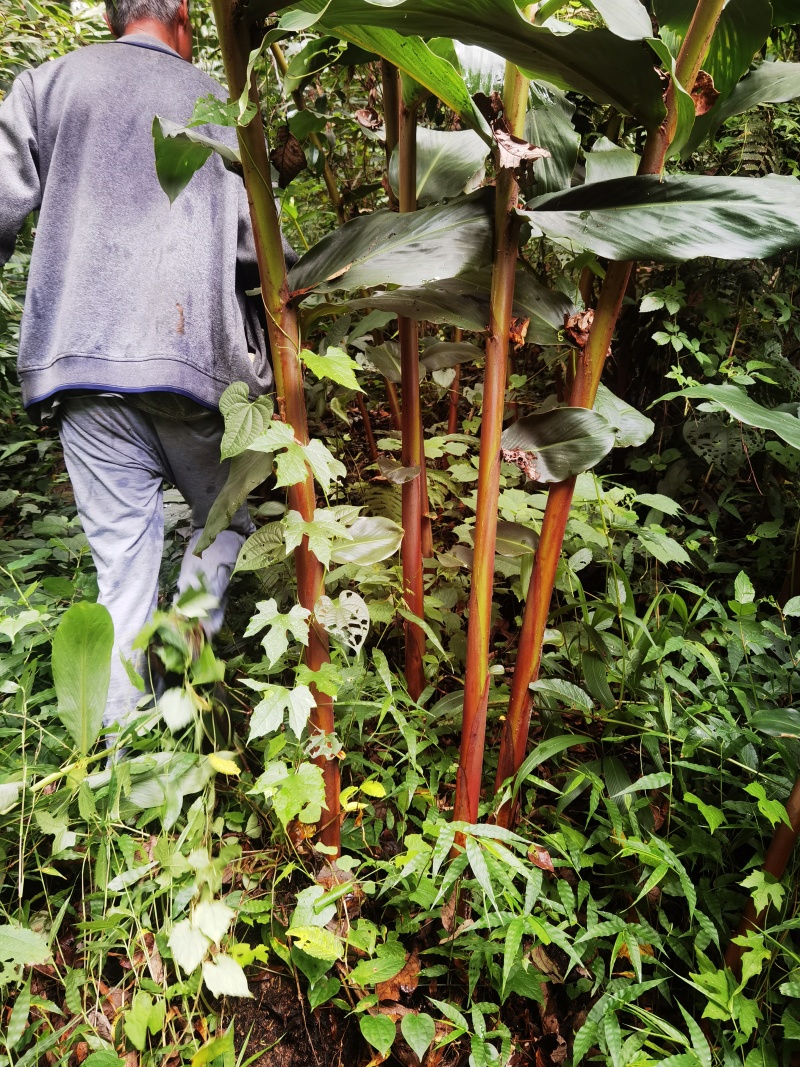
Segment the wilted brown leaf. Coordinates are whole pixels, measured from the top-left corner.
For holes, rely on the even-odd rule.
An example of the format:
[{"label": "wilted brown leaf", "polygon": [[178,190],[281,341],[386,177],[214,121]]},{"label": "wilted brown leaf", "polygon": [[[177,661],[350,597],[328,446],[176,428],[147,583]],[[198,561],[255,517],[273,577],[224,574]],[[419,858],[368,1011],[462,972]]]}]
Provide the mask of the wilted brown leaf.
[{"label": "wilted brown leaf", "polygon": [[286,188],[293,179],[306,168],[307,163],[301,144],[286,125],[278,128],[275,137],[275,145],[270,154],[270,161],[278,172],[280,189]]},{"label": "wilted brown leaf", "polygon": [[524,344],[530,323],[530,318],[526,317],[513,318],[510,325],[509,338],[510,344],[515,348],[520,348]]},{"label": "wilted brown leaf", "polygon": [[382,118],[374,108],[362,108],[355,111],[353,116],[358,123],[365,129],[374,130],[379,129],[383,124]]},{"label": "wilted brown leaf", "polygon": [[504,129],[498,128],[493,131],[498,148],[498,164],[501,169],[515,169],[524,164],[531,163],[538,159],[550,157],[549,150],[533,145],[521,138],[516,137]]},{"label": "wilted brown leaf", "polygon": [[551,873],[555,873],[553,863],[549,852],[545,849],[539,846],[533,846],[527,853],[529,860],[537,867]]},{"label": "wilted brown leaf", "polygon": [[534,454],[520,449],[501,449],[501,459],[518,467],[526,476],[530,480],[535,482],[538,478],[538,473]]},{"label": "wilted brown leaf", "polygon": [[707,113],[713,107],[720,95],[716,89],[711,75],[701,69],[691,93],[694,103],[696,116],[701,116]]},{"label": "wilted brown leaf", "polygon": [[586,346],[594,317],[594,309],[587,309],[582,312],[577,313],[566,318],[565,322],[564,331],[566,335],[579,349],[583,350]]}]

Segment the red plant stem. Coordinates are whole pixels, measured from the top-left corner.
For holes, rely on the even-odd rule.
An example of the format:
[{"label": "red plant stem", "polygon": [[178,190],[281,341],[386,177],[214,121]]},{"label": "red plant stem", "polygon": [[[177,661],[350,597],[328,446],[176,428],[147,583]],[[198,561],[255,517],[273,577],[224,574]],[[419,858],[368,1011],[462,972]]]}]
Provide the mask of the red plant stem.
[{"label": "red plant stem", "polygon": [[[559,559],[575,486],[575,477],[552,486],[549,493],[524,614],[509,706],[501,738],[495,787],[498,793],[506,780],[516,774],[525,757],[532,707],[530,684],[538,677],[544,637]],[[609,265],[601,290],[587,345],[578,360],[570,395],[570,405],[591,408],[594,403],[603,368],[632,269],[631,262],[616,262]],[[693,86],[725,0],[699,0],[676,64],[676,72],[683,85]],[[666,96],[667,114],[660,127],[650,131],[639,170],[639,174],[661,174],[677,123],[677,102],[672,81]],[[516,798],[500,807],[497,818],[498,825],[509,827],[516,815]]]},{"label": "red plant stem", "polygon": [[[782,822],[778,826],[768,849],[762,870],[779,881],[783,877],[788,861],[800,835],[800,778],[795,783],[786,805],[791,827]],[[752,898],[748,903],[737,930],[737,937],[745,936],[749,931],[761,929],[767,910],[757,913]],[[737,973],[740,971],[742,954],[745,950],[744,946],[738,945],[732,940],[728,946],[725,957],[725,965]]]},{"label": "red plant stem", "polygon": [[387,400],[394,429],[402,431],[402,419],[400,403],[398,392],[395,384],[384,377]]},{"label": "red plant stem", "polygon": [[[423,551],[422,537],[423,507],[421,480],[424,463],[421,423],[419,345],[418,324],[413,320],[399,315],[398,324],[401,363],[402,417],[402,464],[406,467],[417,467],[421,473],[402,484],[402,521],[404,533],[401,553],[405,602],[409,611],[418,618],[424,618]],[[416,207],[416,109],[403,106],[401,110],[398,149],[400,156],[399,202],[401,212],[414,211]],[[425,687],[423,660],[425,649],[425,635],[420,625],[405,620],[406,653],[405,672],[408,690],[413,699],[418,699]]]},{"label": "red plant stem", "polygon": [[[449,393],[448,434],[455,434],[458,430],[458,406],[460,395],[461,364],[457,364],[455,368],[455,375],[450,387]],[[454,328],[453,338],[454,344],[463,341],[463,329],[459,328]]]},{"label": "red plant stem", "polygon": [[[500,475],[500,447],[503,424],[508,354],[518,247],[519,219],[517,213],[519,187],[513,170],[500,169],[496,184],[495,246],[491,292],[491,312],[486,348],[486,363],[483,393],[476,517],[474,533],[474,559],[468,621],[465,690],[461,740],[453,817],[455,821],[476,822],[478,816],[490,678],[489,671],[489,651]],[[513,135],[522,136],[529,81],[509,62],[506,66],[503,113]]]},{"label": "red plant stem", "polygon": [[387,60],[381,60],[381,75],[383,91],[384,124],[385,138],[386,162],[386,174],[385,187],[389,204],[390,210],[398,210],[399,204],[396,196],[388,180],[388,174],[392,154],[399,141],[400,101],[400,80],[397,68]]},{"label": "red plant stem", "polygon": [[[301,346],[296,312],[289,304],[289,294],[279,221],[271,186],[269,160],[256,83],[252,76],[249,87],[250,99],[256,106],[256,114],[247,127],[237,129],[256,248],[274,370],[279,411],[302,445],[309,441],[301,367],[298,355]],[[211,0],[230,94],[235,101],[244,89],[250,45],[248,29],[240,15],[237,0]],[[316,760],[324,776],[327,818],[320,831],[321,842],[340,852],[340,779],[338,761],[320,757]],[[308,547],[308,540],[306,536],[294,554],[300,604],[312,611],[324,587],[324,568]],[[313,479],[309,471],[305,480],[289,489],[289,506],[300,513],[305,521],[312,521],[316,504]],[[311,714],[311,727],[318,734],[331,735],[335,730],[332,698],[311,686],[316,705]],[[310,670],[318,670],[329,658],[327,633],[314,622],[310,631],[306,659]]]},{"label": "red plant stem", "polygon": [[361,393],[357,393],[356,398],[356,402],[363,420],[365,433],[367,441],[370,457],[373,463],[377,462],[379,455],[368,409]]}]

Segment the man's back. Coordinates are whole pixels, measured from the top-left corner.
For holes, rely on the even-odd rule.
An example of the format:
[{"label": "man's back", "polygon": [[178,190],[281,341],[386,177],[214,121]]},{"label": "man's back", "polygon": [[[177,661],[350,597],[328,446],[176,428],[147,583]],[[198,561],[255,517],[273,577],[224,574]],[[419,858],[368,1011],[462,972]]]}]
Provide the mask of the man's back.
[{"label": "man's back", "polygon": [[[198,96],[224,95],[218,84],[154,38],[136,34],[113,43],[84,48],[20,76],[0,110],[0,263],[9,257],[17,230],[30,210],[40,208],[21,337],[19,370],[26,404],[45,399],[58,391],[76,388],[130,392],[157,390],[182,393],[213,407],[229,382],[244,379],[255,394],[271,385],[271,372],[263,349],[249,358],[242,309],[235,290],[237,259],[251,261],[253,254],[243,186],[214,155],[172,205],[157,181],[151,129],[156,114],[185,124]],[[235,143],[232,131],[212,130],[213,136]]]}]

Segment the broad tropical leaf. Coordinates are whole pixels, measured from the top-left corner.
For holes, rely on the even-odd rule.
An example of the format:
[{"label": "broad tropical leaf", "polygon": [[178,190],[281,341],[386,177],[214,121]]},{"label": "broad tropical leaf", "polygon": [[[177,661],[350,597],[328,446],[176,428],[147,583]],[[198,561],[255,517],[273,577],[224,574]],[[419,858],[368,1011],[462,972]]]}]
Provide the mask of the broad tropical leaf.
[{"label": "broad tropical leaf", "polygon": [[772,0],[773,15],[772,20],[774,26],[780,26],[792,23],[800,23],[800,0]]},{"label": "broad tropical leaf", "polygon": [[634,176],[637,172],[639,161],[639,157],[632,151],[618,145],[601,135],[596,140],[585,157],[586,167],[586,184],[611,180],[615,178]]},{"label": "broad tropical leaf", "polygon": [[531,82],[529,100],[530,106],[525,118],[524,137],[529,143],[545,148],[550,152],[550,157],[537,161],[534,175],[536,192],[541,194],[569,188],[577,160],[580,138],[572,123],[575,107],[561,90],[542,82]]},{"label": "broad tropical leaf", "polygon": [[[317,27],[354,39],[354,31],[363,36],[365,27],[379,27],[407,34],[452,38],[469,45],[478,45],[508,59],[532,77],[549,81],[561,88],[582,92],[597,102],[611,105],[626,114],[633,114],[648,126],[657,124],[665,114],[659,80],[648,51],[637,41],[628,41],[605,29],[556,34],[544,26],[535,26],[526,20],[513,0],[400,0],[391,4],[365,3],[361,0],[303,0],[291,9],[318,15]],[[409,72],[419,83],[426,84],[425,78],[412,68]],[[376,45],[371,48],[382,54]]]},{"label": "broad tropical leaf", "polygon": [[420,360],[421,368],[429,372],[450,368],[483,358],[484,350],[469,342],[437,342],[425,348]]},{"label": "broad tropical leaf", "polygon": [[[772,8],[769,0],[729,0],[723,10],[702,67],[713,79],[716,90],[726,97],[749,67],[755,54],[761,47],[769,34],[772,22]],[[659,25],[661,38],[670,50],[673,56],[677,55],[697,5],[696,0],[655,0],[654,9]]]},{"label": "broad tropical leaf", "polygon": [[544,483],[562,481],[594,466],[613,448],[615,441],[614,434],[606,419],[597,413],[583,408],[564,407],[523,417],[503,432],[501,443],[504,459],[518,464],[531,480]]},{"label": "broad tropical leaf", "polygon": [[[417,201],[420,207],[446,199],[455,197],[464,192],[471,179],[482,170],[488,151],[486,142],[472,130],[454,131],[433,130],[420,126],[416,132]],[[396,193],[399,188],[399,151],[395,148],[389,165],[389,182]]]},{"label": "broad tropical leaf", "polygon": [[794,448],[800,449],[800,418],[786,411],[766,408],[753,400],[740,388],[732,384],[724,385],[692,386],[663,395],[659,400],[666,400],[682,397],[696,398],[711,401],[713,405],[703,406],[707,409],[718,410],[723,409],[733,418],[750,426],[773,432]]},{"label": "broad tropical leaf", "polygon": [[600,14],[609,29],[618,36],[630,40],[638,40],[652,36],[652,25],[647,10],[640,0],[589,0],[590,5]]},{"label": "broad tropical leaf", "polygon": [[203,532],[196,548],[197,553],[203,552],[215,539],[219,533],[228,528],[233,517],[252,491],[272,474],[273,464],[273,453],[267,453],[246,451],[232,460],[226,482],[210,511]]},{"label": "broad tropical leaf", "polygon": [[157,177],[162,188],[172,203],[183,190],[197,171],[202,167],[214,151],[220,155],[226,167],[230,169],[240,166],[240,158],[237,150],[222,142],[208,137],[193,129],[188,129],[173,121],[156,116],[153,121],[152,134],[154,141]]},{"label": "broad tropical leaf", "polygon": [[650,438],[655,428],[653,421],[619,398],[601,383],[598,388],[594,409],[605,418],[611,427],[618,447],[638,447]]},{"label": "broad tropical leaf", "polygon": [[[425,285],[405,286],[392,291],[376,293],[369,297],[350,301],[348,307],[355,309],[370,308],[393,312],[413,319],[439,323],[449,323],[468,330],[485,331],[489,326],[491,268],[450,279],[431,282]],[[559,334],[565,320],[575,309],[566,294],[545,287],[526,264],[519,264],[516,274],[514,316],[530,319],[526,340],[530,343],[548,346],[562,343]]]},{"label": "broad tropical leaf", "polygon": [[295,296],[338,289],[351,290],[383,284],[420,284],[441,278],[448,278],[486,266],[491,262],[493,251],[493,197],[491,189],[480,191],[447,204],[401,215],[388,211],[380,211],[355,219],[318,242],[290,271],[289,284]]},{"label": "broad tropical leaf", "polygon": [[52,650],[53,679],[58,702],[58,715],[81,754],[86,755],[96,740],[101,730],[108,691],[112,650],[114,638],[114,627],[108,610],[99,604],[83,600],[69,608],[62,618],[54,636]]},{"label": "broad tropical leaf", "polygon": [[567,239],[613,260],[644,259],[671,261],[706,256],[728,259],[762,258],[800,246],[800,183],[791,177],[744,178],[689,176],[640,176],[600,182],[537,198],[525,214],[532,224],[552,238]]}]

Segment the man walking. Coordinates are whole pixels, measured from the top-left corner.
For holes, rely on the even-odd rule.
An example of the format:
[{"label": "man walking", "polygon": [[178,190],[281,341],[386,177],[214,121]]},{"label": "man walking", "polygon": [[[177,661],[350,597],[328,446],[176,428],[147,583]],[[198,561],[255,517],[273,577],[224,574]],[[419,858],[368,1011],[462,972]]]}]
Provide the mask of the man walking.
[{"label": "man walking", "polygon": [[[199,559],[191,554],[228,472],[220,462],[222,420],[217,407],[221,393],[232,381],[245,381],[254,396],[270,390],[272,376],[264,335],[247,308],[241,278],[254,271],[255,257],[244,186],[214,155],[171,206],[156,177],[151,129],[156,114],[185,124],[200,96],[226,96],[216,82],[191,65],[192,41],[187,0],[107,0],[107,19],[116,41],[84,48],[20,75],[0,109],[0,266],[12,255],[16,236],[30,211],[39,210],[21,333],[18,364],[24,404],[38,419],[56,415],[78,510],[98,572],[100,602],[109,609],[116,631],[105,723],[120,723],[138,700],[121,657],[131,658],[131,644],[156,607],[163,538],[162,481],[173,482],[190,505],[194,530],[181,570],[179,591],[203,583],[221,605],[204,623],[209,636],[220,627],[225,593],[238,552],[251,527],[246,505]],[[212,136],[235,143],[232,131],[215,129]]]}]

